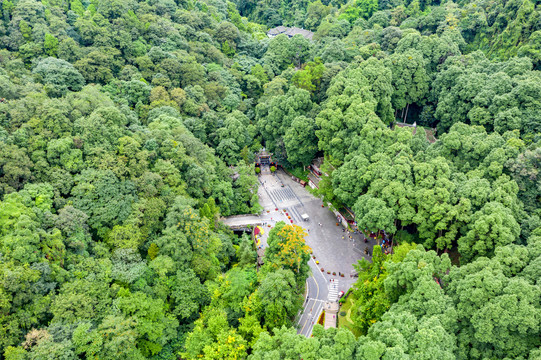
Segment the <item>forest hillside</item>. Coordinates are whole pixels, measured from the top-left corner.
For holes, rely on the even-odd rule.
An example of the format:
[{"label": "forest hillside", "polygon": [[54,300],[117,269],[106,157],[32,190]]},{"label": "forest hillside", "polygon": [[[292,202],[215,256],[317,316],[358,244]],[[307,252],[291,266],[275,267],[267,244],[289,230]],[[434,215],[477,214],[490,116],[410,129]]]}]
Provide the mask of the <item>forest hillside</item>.
[{"label": "forest hillside", "polygon": [[[356,359],[361,360],[394,359],[541,359],[541,2],[528,0],[462,0],[445,2],[424,0],[234,0],[2,0],[0,12],[0,360],[53,359]],[[254,241],[223,226],[220,217],[261,212],[254,156],[264,146],[286,170],[304,178],[314,158],[324,158],[323,177],[315,193],[335,208],[353,211],[358,228],[372,233],[384,230],[396,245],[390,254],[375,245],[371,259],[357,263],[359,277],[348,296],[350,325],[325,330],[317,324],[311,337],[298,336],[294,318],[302,308],[311,250],[305,244],[306,233],[298,226],[280,223],[270,230],[264,265],[258,269]],[[310,30],[314,36],[267,36],[268,30],[280,25]]]}]

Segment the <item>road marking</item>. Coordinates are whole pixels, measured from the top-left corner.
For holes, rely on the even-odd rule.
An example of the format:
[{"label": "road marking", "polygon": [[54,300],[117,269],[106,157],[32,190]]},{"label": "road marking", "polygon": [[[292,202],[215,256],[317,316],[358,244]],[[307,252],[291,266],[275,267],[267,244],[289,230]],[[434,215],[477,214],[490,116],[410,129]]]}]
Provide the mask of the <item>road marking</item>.
[{"label": "road marking", "polygon": [[[308,338],[310,335],[313,329],[313,327],[317,322],[323,310],[324,304],[323,306],[323,301],[322,304],[316,308],[316,312],[314,313],[313,320],[313,324],[310,324],[310,325],[305,336]],[[302,332],[301,333],[302,335]]]},{"label": "road marking", "polygon": [[[319,270],[319,266],[315,261],[313,258],[311,260],[314,264],[317,269]],[[325,282],[326,282],[327,279],[325,277],[321,272],[322,271],[319,271],[317,272],[321,275]],[[316,283],[317,285],[317,282]]]},{"label": "road marking", "polygon": [[329,286],[328,301],[332,302],[336,302],[338,298],[338,291],[339,281],[340,280],[336,279],[332,282],[331,282]]},{"label": "road marking", "polygon": [[[310,299],[306,304],[307,305],[308,305],[310,301],[314,301],[314,302],[316,305],[318,300],[322,302],[324,301],[318,299],[319,293],[320,291],[317,282],[312,274],[311,278],[312,278],[314,283],[315,283],[317,291],[316,294],[316,296]],[[301,335],[308,322],[310,322],[310,319],[307,315],[307,318],[301,330]],[[300,320],[302,321],[302,316]],[[304,308],[307,309],[307,307]],[[313,308],[314,307],[310,308],[313,309]],[[305,311],[304,313],[306,313]]]},{"label": "road marking", "polygon": [[[302,315],[306,314],[306,319],[302,328],[300,332],[301,334],[303,333],[306,326],[310,321],[310,317],[312,317],[312,311],[309,311],[311,312],[307,314],[305,313]],[[307,306],[312,300],[314,299],[312,299],[308,301]],[[312,308],[310,309],[313,309],[313,305]]]},{"label": "road marking", "polygon": [[314,276],[312,275],[313,280],[316,286],[317,290],[316,297],[315,295],[314,299],[318,299],[319,293],[320,292],[319,285],[317,283],[317,281],[316,281]]}]

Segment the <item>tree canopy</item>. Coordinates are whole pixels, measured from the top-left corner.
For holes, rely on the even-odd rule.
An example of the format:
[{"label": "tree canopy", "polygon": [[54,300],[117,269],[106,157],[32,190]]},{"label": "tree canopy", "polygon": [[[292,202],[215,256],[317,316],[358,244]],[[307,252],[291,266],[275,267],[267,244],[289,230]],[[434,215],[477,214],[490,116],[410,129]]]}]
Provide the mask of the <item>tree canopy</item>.
[{"label": "tree canopy", "polygon": [[[3,0],[0,7],[0,357],[8,360],[96,358],[163,359],[536,359],[540,357],[541,195],[541,11],[538,1],[460,0],[455,2],[384,0],[185,1],[159,0]],[[339,211],[351,211],[356,231],[385,235],[393,250],[371,245],[371,259],[356,264],[359,276],[348,297],[350,325],[326,330],[316,325],[310,338],[297,335],[294,326],[302,305],[311,254],[303,227],[280,222],[270,229],[263,267],[258,267],[256,247],[250,236],[232,232],[220,222],[221,217],[262,212],[258,197],[261,169],[254,166],[255,154],[264,148],[273,154],[273,174],[283,169],[304,178],[315,157],[321,159],[319,189],[310,190]],[[275,36],[267,31],[280,25],[292,31]]]}]

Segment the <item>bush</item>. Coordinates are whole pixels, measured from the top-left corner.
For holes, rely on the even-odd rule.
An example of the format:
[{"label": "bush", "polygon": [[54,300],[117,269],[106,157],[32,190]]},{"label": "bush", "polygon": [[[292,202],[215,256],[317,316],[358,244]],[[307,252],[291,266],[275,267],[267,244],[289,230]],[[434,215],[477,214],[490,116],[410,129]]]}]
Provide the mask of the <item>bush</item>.
[{"label": "bush", "polygon": [[340,316],[346,316],[346,312],[342,311],[341,313],[340,311]]},{"label": "bush", "polygon": [[271,166],[270,169],[271,172],[275,172],[276,171],[276,167],[275,166]]},{"label": "bush", "polygon": [[258,167],[256,167],[255,170],[256,174],[259,174],[261,171],[262,170]]}]

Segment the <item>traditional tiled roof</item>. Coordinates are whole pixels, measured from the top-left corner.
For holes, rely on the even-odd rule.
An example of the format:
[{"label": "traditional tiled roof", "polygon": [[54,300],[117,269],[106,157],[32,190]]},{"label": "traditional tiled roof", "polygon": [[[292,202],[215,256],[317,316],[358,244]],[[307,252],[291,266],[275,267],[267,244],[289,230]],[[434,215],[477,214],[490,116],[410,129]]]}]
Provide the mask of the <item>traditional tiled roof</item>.
[{"label": "traditional tiled roof", "polygon": [[284,33],[290,37],[294,37],[292,36],[299,34],[310,40],[311,40],[313,36],[313,32],[303,29],[295,27],[292,27],[285,31],[286,32]]},{"label": "traditional tiled roof", "polygon": [[278,26],[268,31],[267,34],[269,37],[273,37],[278,35],[280,34],[284,34],[291,38],[292,37],[298,34],[299,34],[306,38],[307,39],[312,40],[314,34],[311,31],[295,27],[290,27]]},{"label": "traditional tiled roof", "polygon": [[279,26],[269,30],[267,34],[270,35],[276,36],[277,35],[285,32],[288,28],[287,28],[283,26]]}]

